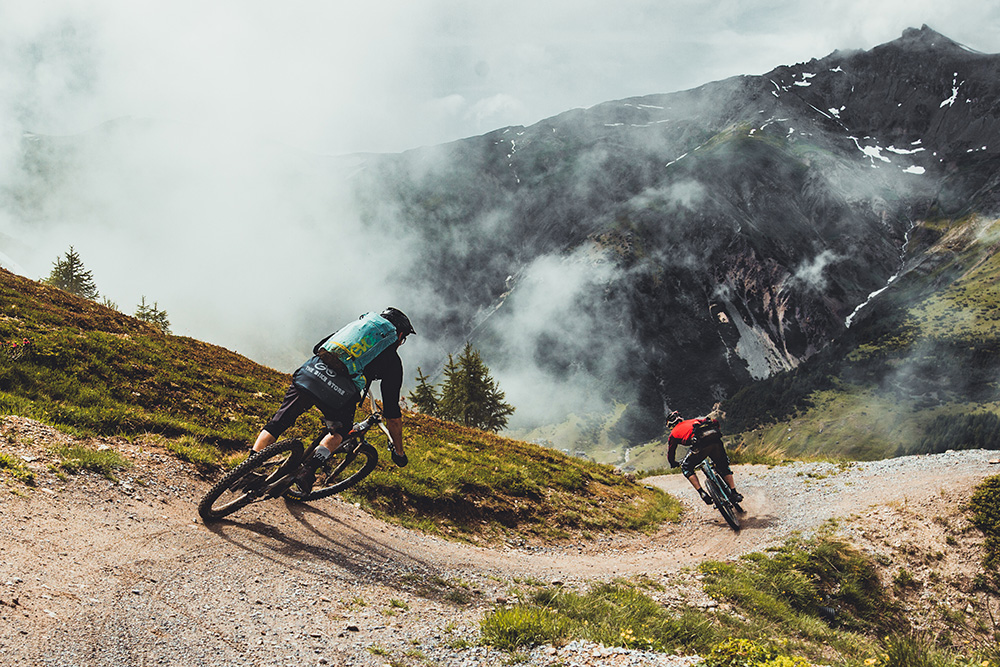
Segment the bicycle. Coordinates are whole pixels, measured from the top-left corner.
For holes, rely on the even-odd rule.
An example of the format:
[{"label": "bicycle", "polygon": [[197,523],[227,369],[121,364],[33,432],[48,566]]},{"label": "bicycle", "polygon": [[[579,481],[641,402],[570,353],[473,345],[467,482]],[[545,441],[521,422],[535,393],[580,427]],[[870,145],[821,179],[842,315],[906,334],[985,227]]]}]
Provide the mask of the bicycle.
[{"label": "bicycle", "polygon": [[244,461],[227,473],[211,488],[198,505],[198,513],[206,522],[218,520],[252,503],[280,497],[306,502],[330,496],[356,485],[374,470],[378,462],[377,450],[365,437],[368,431],[377,425],[384,430],[382,413],[375,409],[365,420],[355,424],[347,436],[331,454],[326,463],[316,471],[316,481],[311,491],[305,494],[296,494],[290,491],[297,474],[326,435],[332,432],[328,422],[307,449],[298,438],[280,441],[252,454]]},{"label": "bicycle", "polygon": [[741,528],[740,522],[734,511],[744,515],[744,510],[739,504],[732,501],[728,485],[719,477],[712,464],[711,459],[707,458],[699,465],[705,476],[705,486],[716,507],[733,530],[739,532]]}]

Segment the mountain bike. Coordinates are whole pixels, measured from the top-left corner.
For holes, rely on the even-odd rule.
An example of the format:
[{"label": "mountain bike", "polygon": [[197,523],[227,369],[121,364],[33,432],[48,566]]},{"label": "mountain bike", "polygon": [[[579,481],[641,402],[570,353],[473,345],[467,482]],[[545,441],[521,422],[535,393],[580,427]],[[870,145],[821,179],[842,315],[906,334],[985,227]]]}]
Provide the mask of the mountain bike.
[{"label": "mountain bike", "polygon": [[220,519],[252,503],[283,496],[298,501],[310,501],[333,495],[357,484],[374,470],[378,462],[377,450],[365,437],[369,430],[377,425],[384,430],[382,414],[377,410],[364,420],[355,424],[349,434],[331,454],[326,463],[316,471],[316,480],[311,491],[305,494],[296,494],[290,491],[298,473],[325,436],[332,432],[329,422],[314,439],[307,449],[299,439],[281,440],[253,454],[227,473],[211,488],[198,505],[198,513],[206,522]]},{"label": "mountain bike", "polygon": [[745,512],[739,504],[732,501],[729,487],[719,476],[715,470],[710,458],[706,458],[700,465],[705,477],[705,486],[716,507],[733,530],[738,532],[741,528],[739,520],[735,513],[744,514]]}]

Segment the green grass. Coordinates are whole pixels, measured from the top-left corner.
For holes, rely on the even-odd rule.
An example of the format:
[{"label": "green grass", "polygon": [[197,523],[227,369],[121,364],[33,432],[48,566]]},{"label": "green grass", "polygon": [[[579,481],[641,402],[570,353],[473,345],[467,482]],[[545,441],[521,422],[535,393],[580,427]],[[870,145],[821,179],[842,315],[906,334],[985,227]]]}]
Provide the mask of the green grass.
[{"label": "green grass", "polygon": [[716,611],[690,607],[666,608],[644,592],[661,588],[653,582],[621,581],[596,585],[585,593],[537,585],[519,594],[522,604],[497,607],[483,618],[480,629],[483,643],[515,652],[540,644],[559,644],[580,638],[608,645],[705,656],[704,667],[792,667],[814,663],[850,666],[903,667],[910,655],[927,655],[931,667],[982,667],[998,657],[987,647],[959,653],[949,651],[908,630],[908,623],[890,588],[881,585],[872,558],[824,532],[810,539],[796,538],[764,553],[753,553],[733,562],[704,562],[700,567],[705,591],[724,604]]},{"label": "green grass", "polygon": [[409,526],[462,539],[501,538],[513,531],[543,539],[559,539],[577,535],[626,530],[650,532],[662,523],[677,521],[683,508],[676,499],[657,490],[646,488],[607,466],[573,458],[556,451],[417,415],[407,415],[405,422],[409,466],[397,469],[385,455],[384,437],[379,436],[380,465],[367,479],[346,494],[373,509],[378,515],[403,522]]},{"label": "green grass", "polygon": [[582,638],[606,645],[648,650],[665,651],[683,647],[687,649],[709,646],[715,636],[707,619],[694,613],[674,613],[664,608],[639,590],[635,584],[623,581],[599,585],[585,595],[560,589],[544,588],[535,592],[531,602],[496,609],[484,618],[480,627],[484,643],[508,650],[546,643],[556,643],[575,638]]},{"label": "green grass", "polygon": [[18,358],[0,357],[0,414],[16,414],[48,423],[78,435],[106,435],[156,433],[175,438],[186,435],[224,447],[239,447],[254,437],[284,392],[289,376],[256,364],[228,350],[183,337],[165,335],[147,323],[57,289],[0,270],[0,342],[29,340]]},{"label": "green grass", "polygon": [[982,532],[985,538],[984,550],[985,554],[983,563],[984,569],[984,580],[988,579],[994,589],[1000,590],[1000,524],[1000,474],[989,478],[978,485],[969,503],[972,524]]},{"label": "green grass", "polygon": [[35,483],[35,476],[33,472],[27,468],[22,460],[17,456],[4,452],[0,452],[0,470],[16,480],[31,485]]},{"label": "green grass", "polygon": [[[228,460],[228,456],[217,447],[199,440],[190,436],[184,436],[175,440],[164,440],[164,447],[179,458],[192,464],[204,471],[214,470]],[[239,460],[243,460],[246,456],[240,456]]]},{"label": "green grass", "polygon": [[96,472],[112,480],[116,480],[115,473],[131,466],[130,462],[112,449],[97,450],[78,445],[56,447],[54,451],[60,459],[57,468],[72,474],[76,474],[82,471]]},{"label": "green grass", "polygon": [[[735,562],[705,562],[700,566],[705,578],[705,590],[713,597],[733,603],[748,613],[748,626],[759,632],[792,632],[812,644],[826,644],[842,651],[849,650],[854,641],[853,636],[843,635],[844,630],[873,637],[896,628],[903,622],[901,607],[881,584],[872,559],[844,543],[826,535],[810,540],[794,539],[766,553],[752,553]],[[831,608],[836,610],[836,629],[824,622]]]},{"label": "green grass", "polygon": [[482,638],[485,643],[504,650],[513,651],[520,648],[542,644],[556,643],[570,636],[570,621],[552,609],[529,604],[497,609],[485,618],[481,625]]}]

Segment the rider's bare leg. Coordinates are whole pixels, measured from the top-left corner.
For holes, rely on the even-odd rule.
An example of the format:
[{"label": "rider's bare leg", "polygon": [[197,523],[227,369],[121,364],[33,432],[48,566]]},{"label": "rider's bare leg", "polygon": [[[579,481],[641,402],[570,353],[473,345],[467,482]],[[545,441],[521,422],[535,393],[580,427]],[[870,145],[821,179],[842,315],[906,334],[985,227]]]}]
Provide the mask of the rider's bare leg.
[{"label": "rider's bare leg", "polygon": [[687,478],[691,484],[694,488],[696,490],[700,492],[701,490],[701,486],[698,478],[696,474],[693,474]]},{"label": "rider's bare leg", "polygon": [[265,430],[262,430],[258,436],[252,448],[254,452],[260,451],[276,441],[276,438],[272,434]]},{"label": "rider's bare leg", "polygon": [[344,438],[338,433],[330,433],[323,438],[317,447],[323,447],[332,452],[334,450],[340,445]]},{"label": "rider's bare leg", "polygon": [[[275,436],[263,429],[258,436],[252,448],[254,452],[260,451],[276,441]],[[331,451],[337,448],[343,440],[342,436],[336,433],[326,435],[319,445]]]},{"label": "rider's bare leg", "polygon": [[724,476],[724,480],[729,488],[735,490],[735,484],[733,475],[731,474]]}]

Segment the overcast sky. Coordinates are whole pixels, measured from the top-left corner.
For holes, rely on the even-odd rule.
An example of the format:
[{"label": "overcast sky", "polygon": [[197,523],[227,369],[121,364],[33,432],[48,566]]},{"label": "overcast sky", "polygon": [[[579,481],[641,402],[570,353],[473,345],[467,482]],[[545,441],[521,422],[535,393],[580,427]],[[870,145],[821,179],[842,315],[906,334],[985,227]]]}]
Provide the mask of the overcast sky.
[{"label": "overcast sky", "polygon": [[905,28],[927,25],[977,51],[1000,53],[1000,4],[978,0],[715,0],[380,0],[348,3],[337,0],[0,0],[0,127],[8,141],[24,130],[57,134],[77,133],[119,116],[147,117],[192,123],[325,154],[361,151],[393,152],[479,134],[508,125],[528,125],[566,110],[630,96],[677,91],[738,74],[761,74],[777,66],[825,56],[835,49],[867,48],[897,38]]}]

